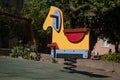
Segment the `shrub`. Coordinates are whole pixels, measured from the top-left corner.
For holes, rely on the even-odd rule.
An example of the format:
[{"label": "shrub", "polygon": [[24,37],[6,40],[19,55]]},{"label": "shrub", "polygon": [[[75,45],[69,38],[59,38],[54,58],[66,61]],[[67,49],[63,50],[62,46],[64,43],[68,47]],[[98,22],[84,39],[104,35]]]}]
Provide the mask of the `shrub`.
[{"label": "shrub", "polygon": [[36,45],[34,44],[35,45],[31,45],[30,50],[32,52],[36,51]]},{"label": "shrub", "polygon": [[115,62],[120,63],[120,54],[118,53],[111,53],[109,54],[105,54],[100,56],[100,59],[106,61]]},{"label": "shrub", "polygon": [[52,58],[52,63],[57,63],[57,60],[54,58]]},{"label": "shrub", "polygon": [[17,47],[13,47],[13,49],[11,51],[10,56],[13,57],[18,57],[18,54]]},{"label": "shrub", "polygon": [[25,59],[30,59],[31,57],[30,53],[35,53],[36,57],[35,55],[34,60],[38,60],[39,61],[41,57],[40,53],[36,53],[35,51],[35,49],[36,51],[35,46],[31,46],[30,48],[25,47],[25,46],[20,45],[18,46],[17,46],[12,49],[11,50],[10,56],[16,58],[19,56],[20,56]]},{"label": "shrub", "polygon": [[40,61],[41,56],[40,53],[37,53],[37,57],[36,60],[39,61]]},{"label": "shrub", "polygon": [[17,46],[12,49],[11,50],[10,56],[12,57],[16,57],[16,59],[19,55],[20,56],[26,59],[29,59],[29,55],[30,51],[29,52],[28,48],[21,46]]}]

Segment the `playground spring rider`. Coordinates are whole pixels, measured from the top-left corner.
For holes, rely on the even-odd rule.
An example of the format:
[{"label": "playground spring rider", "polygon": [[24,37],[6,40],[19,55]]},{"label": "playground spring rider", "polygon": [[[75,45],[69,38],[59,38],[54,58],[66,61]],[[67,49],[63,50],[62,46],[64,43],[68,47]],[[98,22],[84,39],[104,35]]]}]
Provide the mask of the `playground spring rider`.
[{"label": "playground spring rider", "polygon": [[52,36],[51,51],[51,57],[56,58],[77,58],[75,59],[80,58],[88,58],[89,46],[89,30],[88,28],[84,28],[68,29],[64,29],[63,13],[62,12],[60,9],[54,6],[52,6],[51,5],[50,10],[43,25],[43,29],[45,30],[49,27],[52,27]]}]

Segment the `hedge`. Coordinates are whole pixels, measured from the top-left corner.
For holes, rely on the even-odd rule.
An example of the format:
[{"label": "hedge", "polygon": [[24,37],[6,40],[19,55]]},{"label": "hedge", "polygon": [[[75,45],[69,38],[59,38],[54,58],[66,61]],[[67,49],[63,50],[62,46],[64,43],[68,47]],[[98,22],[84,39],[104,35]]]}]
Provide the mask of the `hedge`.
[{"label": "hedge", "polygon": [[100,56],[100,59],[106,61],[115,62],[120,63],[120,53],[108,53],[110,54],[105,54]]}]

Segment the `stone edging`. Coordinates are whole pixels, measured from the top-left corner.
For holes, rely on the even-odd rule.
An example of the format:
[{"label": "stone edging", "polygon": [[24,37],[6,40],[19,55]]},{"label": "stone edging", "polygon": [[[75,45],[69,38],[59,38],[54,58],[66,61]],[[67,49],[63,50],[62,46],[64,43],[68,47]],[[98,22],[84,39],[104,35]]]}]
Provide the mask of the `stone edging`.
[{"label": "stone edging", "polygon": [[84,59],[81,59],[77,60],[76,66],[77,65],[78,66],[82,66],[91,67],[92,68],[99,69],[109,72],[115,72],[119,74],[120,74],[120,63],[108,62],[103,61],[99,60],[94,60]]}]

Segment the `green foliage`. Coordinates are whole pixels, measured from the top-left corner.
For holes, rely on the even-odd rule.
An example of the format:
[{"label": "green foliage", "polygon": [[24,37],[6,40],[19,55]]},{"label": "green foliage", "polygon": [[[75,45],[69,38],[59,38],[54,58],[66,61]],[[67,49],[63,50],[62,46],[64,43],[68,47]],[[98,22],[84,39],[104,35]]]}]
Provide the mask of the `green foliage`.
[{"label": "green foliage", "polygon": [[33,45],[29,48],[28,48],[24,46],[21,45],[17,46],[12,49],[11,48],[11,52],[10,56],[16,58],[18,58],[20,56],[25,59],[30,59],[30,54],[31,52],[35,52],[36,54],[36,58],[35,56],[36,60],[38,60],[39,61],[41,57],[41,54],[40,53],[36,53],[35,50],[36,50],[36,46],[34,45]]},{"label": "green foliage", "polygon": [[10,56],[13,57],[18,57],[19,53],[18,55],[18,49],[19,48],[15,47],[11,50]]},{"label": "green foliage", "polygon": [[[21,17],[22,16],[23,18],[23,13],[22,9],[21,9],[17,7],[19,3],[18,4],[14,4],[18,1],[13,2],[15,1],[5,0],[1,0],[0,3],[0,33],[1,31],[0,38],[2,34],[3,37],[5,34],[5,38],[7,36],[11,36],[9,37],[13,36],[12,37],[17,35],[18,38],[18,35],[16,34],[20,34],[22,29],[20,28],[24,27],[22,19],[20,22],[19,19],[17,19],[13,17],[14,16],[18,16]],[[12,16],[10,15],[14,15]]]},{"label": "green foliage", "polygon": [[42,54],[38,53],[37,54],[36,60],[39,61],[40,61],[41,55]]},{"label": "green foliage", "polygon": [[36,44],[32,45],[31,44],[30,50],[31,52],[35,52],[36,50]]},{"label": "green foliage", "polygon": [[120,63],[120,54],[118,53],[108,53],[110,54],[105,54],[100,56],[100,59],[106,61],[115,62]]},{"label": "green foliage", "polygon": [[31,18],[32,20],[32,27],[34,34],[35,38],[43,37],[47,37],[45,35],[45,33],[42,28],[42,26],[47,15],[50,7],[50,2],[49,4],[48,0],[24,0],[24,5],[23,12],[24,14],[23,15],[28,18]]},{"label": "green foliage", "polygon": [[11,55],[11,57],[15,57],[16,58],[20,56],[26,59],[29,59],[29,54],[30,52],[28,48],[21,46],[18,46],[14,47],[11,51],[10,57]]},{"label": "green foliage", "polygon": [[25,5],[24,10],[24,16],[30,18],[32,18],[33,22],[34,23],[32,23],[34,27],[33,28],[33,29],[38,28],[38,29],[43,27],[40,26],[42,26],[45,18],[48,12],[50,7],[47,0],[25,0],[25,4],[23,5]]},{"label": "green foliage", "polygon": [[52,63],[57,63],[57,60],[54,58],[52,58]]},{"label": "green foliage", "polygon": [[[17,19],[13,17],[3,16],[5,15],[0,15],[0,30],[1,34],[0,32],[0,37],[7,37],[11,38],[15,37],[19,39],[20,39],[23,34],[24,31],[27,23],[25,21],[21,20],[20,21]],[[26,34],[27,34],[27,33],[26,32]]]},{"label": "green foliage", "polygon": [[119,23],[120,19],[120,14],[119,16],[120,10],[120,6],[116,6],[116,7],[112,9],[105,14],[103,19],[105,23],[104,26],[107,27],[103,29],[104,33],[103,32],[104,36],[109,37],[110,41],[110,42],[115,44],[116,42],[120,40],[120,32],[119,34],[120,29],[119,27],[120,27]]}]

